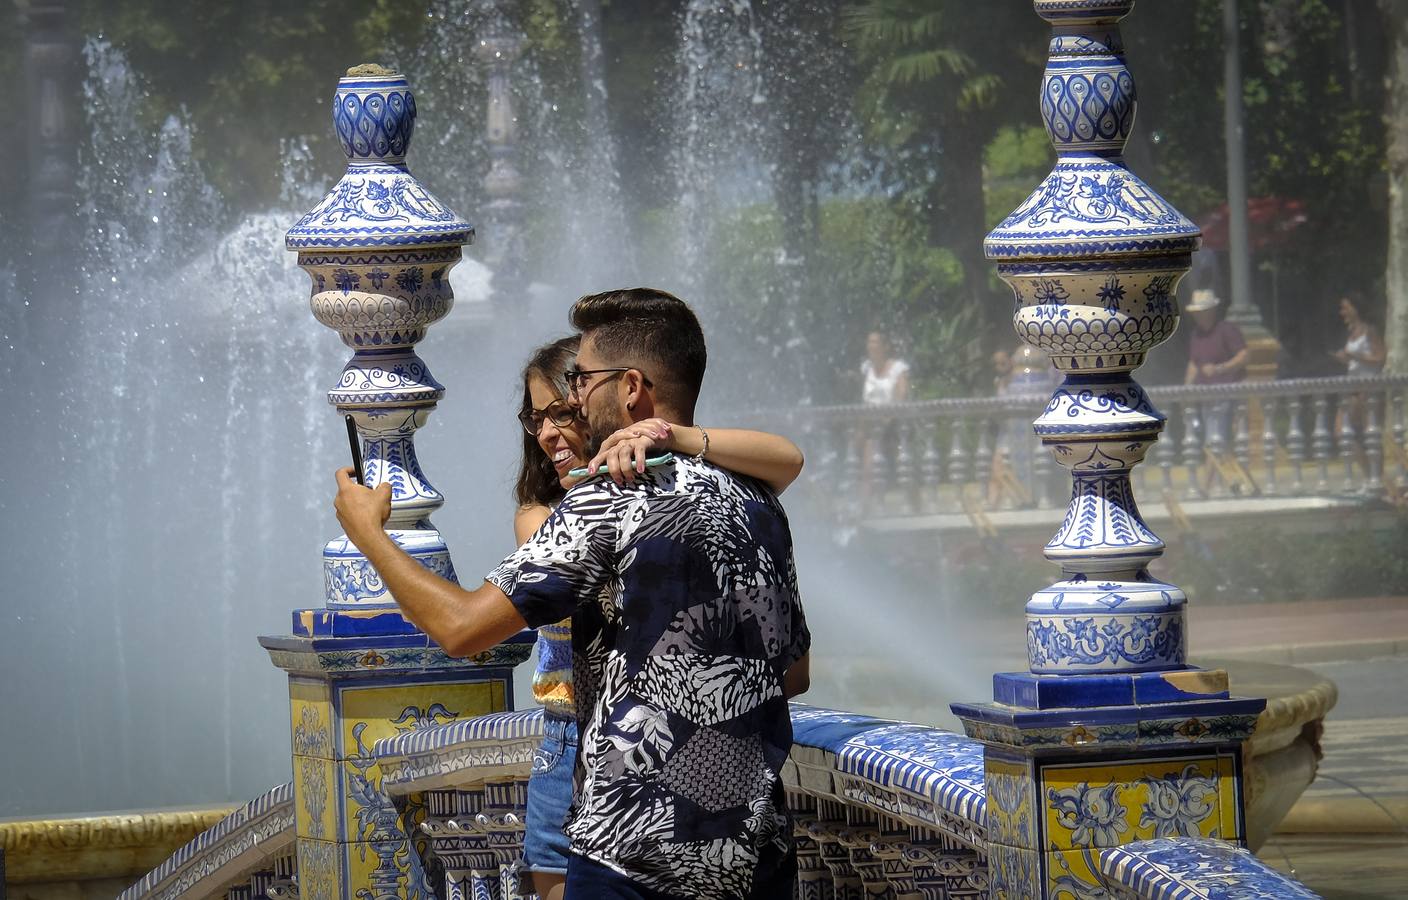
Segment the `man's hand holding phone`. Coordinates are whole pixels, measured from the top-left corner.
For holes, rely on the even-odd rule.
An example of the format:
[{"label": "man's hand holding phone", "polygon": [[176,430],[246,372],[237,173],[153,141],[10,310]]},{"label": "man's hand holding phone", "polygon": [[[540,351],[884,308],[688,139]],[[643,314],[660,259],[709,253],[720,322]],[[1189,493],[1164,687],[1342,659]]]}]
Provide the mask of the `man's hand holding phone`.
[{"label": "man's hand holding phone", "polygon": [[390,482],[384,482],[372,490],[359,484],[351,467],[345,467],[336,472],[337,492],[334,502],[337,518],[350,540],[365,554],[371,541],[386,537],[383,528],[391,513],[392,488]]},{"label": "man's hand holding phone", "polygon": [[336,477],[338,492],[334,502],[337,517],[348,537],[364,553],[368,552],[366,542],[384,535],[383,526],[390,516],[392,490],[389,482],[384,482],[373,490],[364,486],[364,470],[360,438],[353,415],[344,416],[353,466],[337,470]]}]

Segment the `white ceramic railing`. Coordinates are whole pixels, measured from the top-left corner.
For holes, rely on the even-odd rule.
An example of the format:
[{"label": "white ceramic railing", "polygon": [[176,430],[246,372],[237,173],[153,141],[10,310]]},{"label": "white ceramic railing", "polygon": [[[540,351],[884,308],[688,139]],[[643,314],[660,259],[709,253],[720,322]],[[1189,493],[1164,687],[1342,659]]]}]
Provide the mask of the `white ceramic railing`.
[{"label": "white ceramic railing", "polygon": [[[1169,418],[1165,431],[1152,450],[1150,463],[1136,470],[1142,491],[1167,491],[1180,501],[1254,496],[1273,497],[1334,496],[1402,501],[1408,487],[1408,376],[1383,376],[1368,378],[1346,377],[1149,388],[1148,399]],[[804,407],[757,416],[758,424],[793,435],[808,453],[807,476],[841,516],[896,517],[962,512],[971,509],[1064,507],[1070,483],[1033,436],[1030,421],[1049,401],[1047,393],[1016,396],[944,399],[883,406]],[[1085,402],[1099,406],[1103,398],[1093,393]]]}]

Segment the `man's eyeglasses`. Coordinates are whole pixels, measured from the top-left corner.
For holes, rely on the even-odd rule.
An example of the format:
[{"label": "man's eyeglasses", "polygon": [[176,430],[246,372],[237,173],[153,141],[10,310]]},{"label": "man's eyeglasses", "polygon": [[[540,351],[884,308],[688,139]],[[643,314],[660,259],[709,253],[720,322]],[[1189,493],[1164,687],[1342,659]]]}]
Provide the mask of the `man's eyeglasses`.
[{"label": "man's eyeglasses", "polygon": [[534,409],[521,412],[516,416],[525,430],[530,435],[536,437],[541,430],[544,421],[550,421],[558,428],[565,428],[577,421],[577,413],[575,409],[563,400],[556,400],[544,409]]},{"label": "man's eyeglasses", "polygon": [[599,369],[583,370],[570,369],[563,372],[563,376],[570,396],[577,396],[586,385],[588,376],[595,374],[608,373],[620,374],[633,370],[641,372],[643,384],[648,388],[652,388],[653,384],[643,371],[635,367],[612,367]]}]

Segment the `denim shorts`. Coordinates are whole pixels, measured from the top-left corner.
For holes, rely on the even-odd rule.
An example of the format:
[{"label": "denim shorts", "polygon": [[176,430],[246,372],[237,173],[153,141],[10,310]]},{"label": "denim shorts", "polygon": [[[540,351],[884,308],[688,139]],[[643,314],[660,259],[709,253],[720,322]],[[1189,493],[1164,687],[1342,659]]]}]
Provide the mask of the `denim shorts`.
[{"label": "denim shorts", "polygon": [[540,746],[534,755],[528,789],[524,851],[525,868],[529,871],[563,874],[567,871],[569,842],[563,831],[573,792],[573,778],[578,749],[578,731],[576,721],[551,715],[544,715],[545,733]]}]

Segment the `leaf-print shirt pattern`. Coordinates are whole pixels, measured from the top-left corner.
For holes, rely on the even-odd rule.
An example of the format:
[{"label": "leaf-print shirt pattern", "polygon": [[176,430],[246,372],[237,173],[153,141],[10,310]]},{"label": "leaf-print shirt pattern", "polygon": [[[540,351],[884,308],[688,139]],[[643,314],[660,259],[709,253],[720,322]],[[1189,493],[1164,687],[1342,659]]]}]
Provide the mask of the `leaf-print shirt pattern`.
[{"label": "leaf-print shirt pattern", "polygon": [[798,596],[790,530],[777,497],[758,483],[693,459],[679,459],[623,487],[602,476],[573,487],[538,533],[489,575],[533,628],[572,615],[576,709],[582,736],[574,804],[565,830],[575,851],[658,891],[710,900],[742,897],[785,859],[792,836],[779,773],[792,744],[791,722],[782,683],[786,669],[808,651],[810,639]]}]

